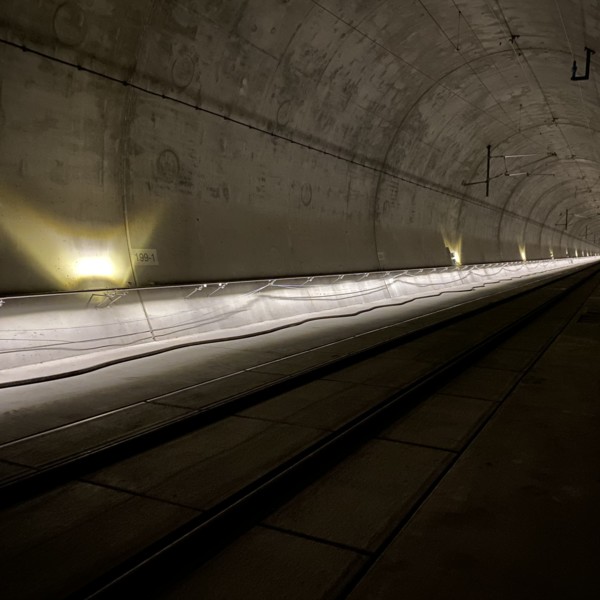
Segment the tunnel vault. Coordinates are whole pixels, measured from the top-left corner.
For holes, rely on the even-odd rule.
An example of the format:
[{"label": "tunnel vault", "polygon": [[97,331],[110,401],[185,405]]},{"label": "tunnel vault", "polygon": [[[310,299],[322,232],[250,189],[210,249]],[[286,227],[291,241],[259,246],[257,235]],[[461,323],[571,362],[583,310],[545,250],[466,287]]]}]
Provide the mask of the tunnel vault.
[{"label": "tunnel vault", "polygon": [[[288,0],[101,0],[5,0],[0,7],[0,253],[3,293],[89,288],[86,266],[106,269],[95,283],[104,288],[447,265],[453,253],[463,264],[596,254],[600,240],[600,98],[593,55],[589,80],[571,81],[573,59],[583,73],[586,48],[599,48],[600,10],[597,2],[556,0],[408,0],[396,1]],[[487,179],[486,146],[492,148],[489,195],[478,181]]]}]

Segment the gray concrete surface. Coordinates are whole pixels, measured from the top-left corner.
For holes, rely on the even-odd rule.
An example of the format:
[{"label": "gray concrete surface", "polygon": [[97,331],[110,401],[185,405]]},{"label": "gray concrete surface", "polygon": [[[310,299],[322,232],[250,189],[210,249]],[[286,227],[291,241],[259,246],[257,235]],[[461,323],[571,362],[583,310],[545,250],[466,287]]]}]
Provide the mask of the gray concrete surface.
[{"label": "gray concrete surface", "polygon": [[398,390],[431,370],[431,363],[423,361],[402,361],[398,359],[387,358],[383,355],[337,371],[327,376],[329,380],[342,381],[352,383],[382,386]]},{"label": "gray concrete surface", "polygon": [[[0,289],[2,296],[21,293],[367,271],[451,264],[452,255],[464,263],[561,257],[599,251],[598,186],[600,160],[597,53],[589,81],[570,81],[573,59],[583,71],[585,45],[600,52],[600,7],[588,0],[347,2],[339,0],[157,2],[152,0],[4,0],[0,6]],[[499,597],[531,596],[543,589],[545,597],[588,597],[583,583],[598,561],[598,544],[584,532],[597,530],[597,360],[597,324],[582,320],[564,340],[557,357],[531,374],[517,390],[530,400],[508,401],[478,452],[458,464],[465,479],[447,486],[411,524],[409,543],[392,547],[396,557],[408,562],[435,555],[439,572],[415,577],[417,596],[435,588],[454,597],[493,583]],[[68,405],[61,385],[51,389],[45,406],[11,393],[4,403],[3,442],[139,402],[150,388],[168,394],[174,387],[152,369],[144,374],[120,373],[138,392],[124,397],[99,377],[93,404]],[[484,364],[445,393],[494,401],[511,385],[514,363]],[[300,446],[320,430],[237,417],[230,439],[257,439],[255,450],[261,457],[270,432]],[[138,297],[125,322],[113,329],[96,310],[94,321],[103,335],[138,341],[146,335],[144,322],[164,315]],[[51,311],[50,324],[69,338],[72,323],[88,326],[89,313]],[[90,540],[85,530],[64,539],[67,555],[43,545],[38,549],[65,562]],[[80,273],[77,261],[98,255],[111,258],[113,273]],[[505,348],[526,352],[540,347],[547,332],[530,330]],[[326,598],[340,583],[339,575],[326,572],[317,590],[292,588]],[[175,365],[172,379],[180,388],[213,378],[217,365],[201,380]],[[109,481],[143,488],[133,464]],[[49,568],[50,592],[60,596],[65,571]],[[160,519],[185,520],[191,513],[160,504]],[[484,193],[486,145],[492,146],[490,195]],[[333,554],[345,570],[357,557],[327,550],[323,563]],[[194,507],[208,501],[181,485]],[[445,532],[453,543],[440,545],[431,532]],[[31,334],[42,342],[52,335],[41,326]],[[399,574],[393,556],[381,569]],[[138,257],[140,248],[158,256],[150,262]],[[13,342],[24,328],[15,326],[5,336]],[[487,496],[484,487],[502,483],[499,493]],[[26,579],[39,595],[43,579]],[[124,553],[137,546],[123,534]],[[306,544],[297,542],[298,556],[306,557]],[[399,583],[390,577],[388,592],[397,592]],[[150,478],[158,487],[167,469]],[[16,518],[12,535],[28,523]],[[172,454],[182,462],[189,447]],[[300,571],[286,563],[298,582]],[[510,529],[521,533],[516,545]]]},{"label": "gray concrete surface", "polygon": [[[526,327],[552,345],[530,371],[521,351],[514,354],[509,340],[465,372],[460,386],[474,397],[435,394],[381,433],[381,440],[367,443],[265,519],[265,525],[314,545],[307,552],[317,554],[321,545],[367,553],[369,570],[354,569],[353,591],[347,596],[352,600],[422,599],[595,598],[598,580],[595,566],[600,552],[596,531],[600,525],[596,507],[600,499],[597,472],[600,378],[596,366],[600,345],[597,288],[581,312],[580,308],[594,281]],[[238,548],[254,547],[254,533],[237,541],[232,552],[226,551],[181,580],[168,585],[156,597],[173,597],[184,590],[188,597],[209,593],[221,598],[247,590],[264,598],[280,598],[296,593],[294,570],[282,569],[273,574],[269,565],[254,564],[250,572]],[[477,398],[482,371],[494,371],[493,395],[488,400]],[[260,553],[286,553],[286,544],[263,537]],[[235,587],[215,577],[228,569],[242,574]],[[344,564],[336,574],[329,575],[333,582],[348,575]],[[515,388],[497,385],[523,376]],[[555,324],[569,325],[555,340]],[[418,496],[434,482],[427,496]],[[568,379],[572,370],[577,381]]]},{"label": "gray concrete surface", "polygon": [[[459,295],[463,305],[454,305],[455,295],[435,297],[402,307],[389,307],[357,316],[309,323],[290,329],[243,340],[191,347],[110,366],[94,372],[72,377],[0,390],[0,454],[25,465],[48,463],[59,455],[68,456],[71,448],[76,452],[88,450],[121,437],[128,429],[119,423],[121,418],[142,429],[160,420],[156,411],[144,408],[145,403],[198,410],[253,389],[261,387],[320,363],[344,356],[482,305],[490,298],[504,298],[520,289],[511,282]],[[385,353],[396,364],[402,363],[419,369],[426,366],[426,361],[448,358],[447,341],[456,342],[456,333],[434,334],[435,350],[429,342],[416,341],[408,346]],[[398,379],[399,375],[389,374],[390,383]],[[407,382],[412,374],[405,372],[403,376]],[[136,415],[145,415],[138,423]],[[48,458],[43,455],[47,446]],[[332,412],[329,419],[336,419]]]},{"label": "gray concrete surface", "polygon": [[4,541],[0,548],[3,597],[13,600],[63,598],[91,580],[99,570],[107,570],[139,552],[174,528],[187,522],[199,513],[193,510],[99,486],[76,482],[56,489],[17,506],[3,510],[0,516],[0,535]]},{"label": "gray concrete surface", "polygon": [[[399,589],[411,600],[435,598],[446,599],[564,598],[591,599],[597,595],[598,583],[597,564],[600,556],[598,504],[600,500],[598,472],[600,409],[600,376],[597,365],[600,354],[600,324],[579,315],[554,343],[505,401],[493,419],[460,459],[413,518],[384,552],[350,598],[354,600],[397,598]],[[597,290],[586,306],[594,306],[600,297]]]},{"label": "gray concrete surface", "polygon": [[464,396],[486,400],[497,401],[502,399],[505,395],[517,381],[517,376],[513,371],[480,367],[473,367],[462,375],[454,379],[439,391],[443,394],[447,394],[459,396]]},{"label": "gray concrete surface", "polygon": [[[582,70],[584,46],[598,46],[598,9],[594,3],[532,2],[505,1],[501,6],[480,0],[454,6],[438,0],[422,3],[346,3],[338,1],[154,3],[149,0],[90,2],[5,0],[0,11],[0,39],[39,51],[42,56],[2,43],[1,170],[3,185],[2,225],[3,290],[10,292],[86,286],[73,269],[73,257],[90,251],[109,250],[120,282],[155,283],[236,279],[449,264],[448,246],[467,263],[558,256],[597,249],[592,237],[599,233],[591,184],[598,177],[596,133],[597,91],[593,82],[570,82],[573,55]],[[487,143],[495,156],[539,153],[529,158],[493,159],[491,194],[486,198],[483,185],[463,186],[484,179]],[[157,251],[159,264],[137,261],[134,249]],[[560,228],[567,207],[573,215],[570,226]],[[506,172],[532,172],[532,177],[504,177]]]},{"label": "gray concrete surface", "polygon": [[318,327],[325,321],[409,306],[439,297],[447,301],[474,293],[493,293],[506,286],[515,287],[546,279],[553,279],[570,270],[584,267],[597,257],[549,260],[389,271],[206,284],[159,286],[148,288],[82,292],[64,291],[51,294],[17,295],[2,299],[2,318],[0,322],[0,388],[15,382],[86,371],[90,368],[197,344],[219,344],[302,325]]},{"label": "gray concrete surface", "polygon": [[241,416],[316,428],[326,430],[334,430],[389,397],[391,391],[389,387],[373,385],[362,385],[344,381],[320,379],[280,395],[241,412]]},{"label": "gray concrete surface", "polygon": [[366,551],[375,551],[394,527],[405,515],[447,463],[450,453],[435,449],[425,448],[374,439],[330,472],[327,476],[308,487],[290,502],[270,516],[265,522],[272,526],[318,539]]},{"label": "gray concrete surface", "polygon": [[[384,598],[402,588],[411,599],[420,593],[480,598],[485,585],[495,585],[489,597],[506,597],[516,584],[520,586],[515,597],[531,597],[537,581],[524,579],[547,565],[557,574],[559,558],[530,557],[540,546],[584,555],[556,586],[564,597],[568,577],[583,577],[597,551],[596,538],[583,532],[584,523],[594,530],[597,487],[593,474],[597,451],[598,373],[582,357],[595,356],[600,347],[594,310],[587,309],[558,340],[503,404],[470,396],[435,395],[332,469],[305,491],[198,570],[152,590],[157,597],[213,594],[217,597],[331,597],[357,577],[403,523],[411,517],[354,593]],[[335,426],[378,399],[378,391],[389,393],[389,389],[324,379],[250,410],[86,476],[82,482],[74,482],[4,510],[0,516],[0,533],[6,542],[2,556],[10,598],[62,597],[163,535],[231,495],[328,433],[325,428]],[[568,318],[589,291],[592,281],[547,313],[546,341],[552,340],[555,324]],[[475,366],[463,375],[462,387],[480,388],[480,372],[485,370],[510,379],[520,375],[516,370]],[[465,441],[480,427],[483,418],[497,406],[501,406],[463,455],[454,462]],[[573,388],[564,387],[564,373],[573,370],[581,382],[581,394],[573,398]],[[398,555],[398,545],[415,537],[417,550]],[[383,365],[412,360],[412,353],[397,353],[396,359],[380,358]],[[41,579],[28,577],[31,564],[40,564]],[[431,497],[414,512],[423,493],[433,489]],[[157,415],[182,408],[154,406]],[[503,361],[510,339],[498,352]],[[411,535],[425,518],[424,530]],[[528,327],[542,333],[536,321]],[[535,296],[521,302],[535,305]],[[438,570],[430,577],[432,563]],[[491,317],[487,326],[498,325]]]},{"label": "gray concrete surface", "polygon": [[313,428],[235,417],[230,417],[193,433],[130,458],[86,476],[86,480],[148,497],[202,510],[208,509],[277,466],[321,437],[323,432]]},{"label": "gray concrete surface", "polygon": [[44,434],[27,438],[17,444],[7,445],[0,448],[0,459],[33,467],[41,467],[62,459],[69,458],[88,451],[149,430],[159,426],[163,423],[175,420],[189,413],[191,411],[176,408],[145,403],[114,412],[102,417],[78,423],[77,426],[63,427]]},{"label": "gray concrete surface", "polygon": [[[198,594],[208,600],[226,599],[235,600],[259,600],[281,598],[289,600],[327,600],[336,596],[365,562],[365,557],[350,550],[312,541],[261,527],[257,527],[246,536],[229,547],[203,570],[181,578],[176,585],[164,592],[156,590],[158,596],[175,600],[198,598]],[[274,578],[256,577],[266,564],[271,566]]]},{"label": "gray concrete surface", "polygon": [[392,426],[381,434],[381,438],[454,451],[460,450],[471,435],[494,407],[492,402],[473,398],[436,394],[420,404],[407,415],[401,418]]}]

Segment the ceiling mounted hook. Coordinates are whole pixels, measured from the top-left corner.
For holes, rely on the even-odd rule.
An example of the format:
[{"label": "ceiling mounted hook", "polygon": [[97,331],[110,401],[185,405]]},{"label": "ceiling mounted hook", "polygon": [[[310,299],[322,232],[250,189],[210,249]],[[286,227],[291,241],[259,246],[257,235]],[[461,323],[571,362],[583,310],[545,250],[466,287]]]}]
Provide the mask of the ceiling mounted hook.
[{"label": "ceiling mounted hook", "polygon": [[589,80],[591,61],[591,55],[596,52],[585,46],[586,55],[586,59],[585,74],[582,76],[577,76],[577,64],[576,60],[573,61],[572,68],[572,74],[571,81]]}]

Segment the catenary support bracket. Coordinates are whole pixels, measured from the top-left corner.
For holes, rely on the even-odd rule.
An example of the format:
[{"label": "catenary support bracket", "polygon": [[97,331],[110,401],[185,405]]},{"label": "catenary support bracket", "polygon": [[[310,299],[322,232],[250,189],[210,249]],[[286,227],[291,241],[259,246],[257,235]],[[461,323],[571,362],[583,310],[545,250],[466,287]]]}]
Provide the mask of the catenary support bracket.
[{"label": "catenary support bracket", "polygon": [[577,76],[577,64],[576,60],[573,61],[572,70],[572,74],[571,81],[589,80],[590,71],[591,63],[591,55],[596,52],[585,46],[586,55],[586,59],[585,74],[582,76]]}]

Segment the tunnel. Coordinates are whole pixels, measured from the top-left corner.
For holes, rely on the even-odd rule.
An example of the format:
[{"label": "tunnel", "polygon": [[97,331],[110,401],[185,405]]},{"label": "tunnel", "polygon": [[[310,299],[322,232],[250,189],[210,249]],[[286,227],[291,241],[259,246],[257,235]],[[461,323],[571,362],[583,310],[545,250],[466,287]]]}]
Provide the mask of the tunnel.
[{"label": "tunnel", "polygon": [[[36,340],[62,338],[66,328],[70,342],[122,335],[123,344],[179,338],[191,330],[173,313],[192,312],[179,299],[209,297],[218,314],[211,329],[231,329],[258,319],[268,321],[313,313],[315,306],[255,308],[251,319],[229,321],[222,316],[241,311],[239,297],[283,278],[295,285],[319,275],[327,288],[344,275],[498,263],[520,264],[596,255],[599,251],[597,148],[597,85],[593,79],[571,81],[573,61],[584,79],[587,46],[594,46],[596,8],[583,2],[579,19],[570,19],[567,6],[554,6],[546,12],[536,4],[405,2],[129,2],[5,2],[1,11],[2,77],[0,112],[2,154],[1,283],[10,365],[57,358],[48,348],[38,353]],[[116,308],[110,314],[85,310],[89,305]],[[92,336],[77,328],[96,324]]]},{"label": "tunnel", "polygon": [[[597,90],[595,81],[571,82],[571,62],[577,58],[582,71],[586,44],[592,45],[597,15],[591,5],[584,22],[562,23],[567,9],[543,11],[535,2],[529,8],[485,2],[459,4],[404,2],[232,2],[24,3],[7,1],[2,10],[3,265],[12,272],[2,280],[2,293],[28,293],[91,288],[77,268],[77,259],[112,261],[108,281],[91,281],[98,287],[134,287],[448,265],[450,251],[458,254],[463,264],[555,258],[598,251]],[[488,145],[492,147],[488,191],[485,184]]]},{"label": "tunnel", "polygon": [[[69,382],[70,378],[158,356],[182,370],[171,352],[200,347],[216,365],[221,349],[211,355],[210,344],[228,342],[239,352],[258,336],[307,327],[329,345],[338,321],[385,313],[401,305],[431,313],[460,305],[462,294],[482,294],[594,267],[600,254],[600,94],[597,77],[600,58],[600,6],[585,0],[3,0],[0,9],[0,386],[10,413],[32,384]],[[596,328],[583,363],[598,351]],[[34,419],[37,410],[29,400],[23,417]],[[28,437],[40,435],[41,427],[26,429]],[[215,379],[229,375],[218,366]]]}]

